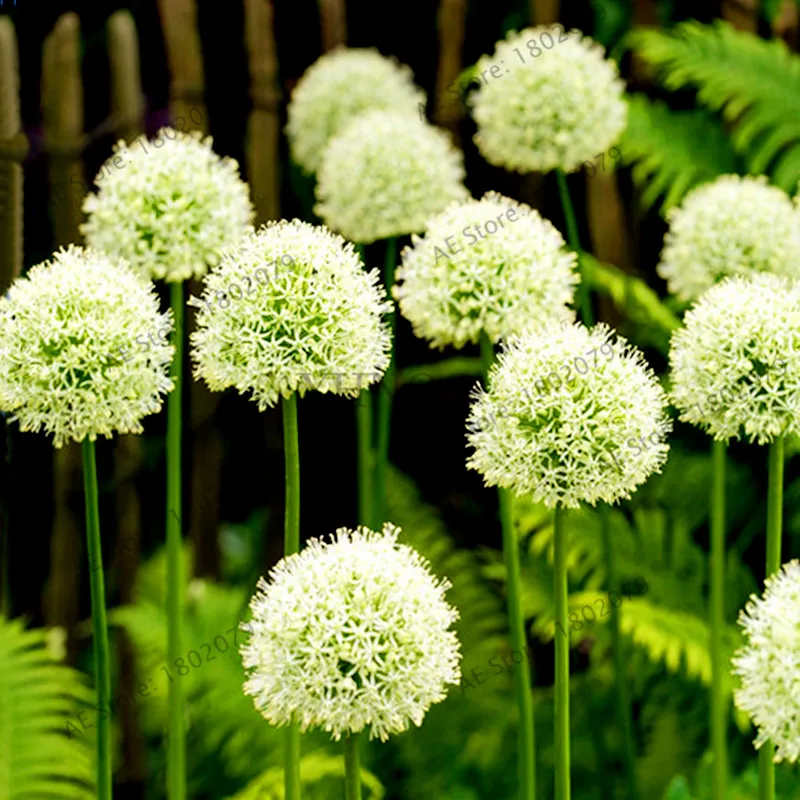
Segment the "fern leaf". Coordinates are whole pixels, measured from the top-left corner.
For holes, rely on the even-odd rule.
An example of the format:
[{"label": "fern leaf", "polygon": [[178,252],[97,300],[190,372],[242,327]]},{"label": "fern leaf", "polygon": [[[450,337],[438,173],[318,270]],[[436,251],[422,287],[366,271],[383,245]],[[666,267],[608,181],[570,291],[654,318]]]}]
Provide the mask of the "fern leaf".
[{"label": "fern leaf", "polygon": [[29,800],[33,798],[88,800],[95,796],[94,745],[92,736],[69,735],[67,722],[81,730],[83,725],[76,721],[82,705],[92,703],[95,696],[85,677],[75,670],[59,663],[47,646],[47,632],[41,629],[26,630],[20,620],[7,620],[0,615],[0,766],[0,800]]},{"label": "fern leaf", "polygon": [[660,207],[662,215],[670,208],[680,203],[686,193],[698,184],[710,181],[722,174],[736,172],[738,167],[736,155],[718,119],[702,109],[687,111],[671,111],[664,102],[649,100],[645,95],[637,94],[628,99],[628,125],[619,146],[623,164],[632,165],[632,176],[635,183],[642,190],[641,203],[645,210],[653,206],[660,196],[664,197]]},{"label": "fern leaf", "polygon": [[642,57],[660,70],[665,87],[672,89],[689,87],[698,89],[698,100],[712,110],[721,112],[724,118],[732,124],[731,141],[734,149],[744,156],[748,172],[755,174],[767,172],[777,186],[794,193],[800,175],[800,58],[792,54],[782,39],[765,41],[749,33],[735,30],[729,23],[718,20],[711,26],[691,21],[681,23],[671,32],[650,29],[634,31],[629,40]]},{"label": "fern leaf", "polygon": [[589,253],[581,252],[581,262],[584,278],[592,289],[610,296],[635,329],[635,335],[630,337],[642,346],[651,345],[663,352],[667,351],[671,334],[680,324],[679,320],[662,302],[657,295],[644,281],[623,272],[614,266],[601,262]]}]

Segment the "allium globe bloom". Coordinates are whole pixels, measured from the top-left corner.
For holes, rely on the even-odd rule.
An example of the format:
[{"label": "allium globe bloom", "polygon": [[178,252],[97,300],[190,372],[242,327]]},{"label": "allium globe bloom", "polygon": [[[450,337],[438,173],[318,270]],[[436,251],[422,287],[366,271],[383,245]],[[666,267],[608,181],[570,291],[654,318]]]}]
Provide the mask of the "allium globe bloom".
[{"label": "allium globe bloom", "polygon": [[523,331],[533,323],[551,319],[573,322],[576,314],[568,307],[579,279],[575,271],[577,256],[565,248],[564,240],[556,228],[532,208],[490,191],[482,199],[455,204],[428,221],[424,238],[414,235],[411,246],[404,249],[394,292],[402,314],[411,321],[416,335],[430,340],[432,348],[452,345],[459,348],[468,342],[477,343],[483,331],[493,343]]},{"label": "allium globe bloom", "polygon": [[[124,263],[96,251],[71,246],[55,253],[52,260],[32,267],[25,276],[14,281],[6,296],[0,299],[0,409],[12,413],[21,430],[53,434],[56,449],[68,441],[95,440],[99,434],[108,438],[114,433],[141,433],[141,417],[160,411],[163,395],[174,387],[167,373],[175,347],[159,341],[158,333],[172,329],[171,312],[159,314],[159,301],[152,285]],[[126,358],[123,351],[130,351],[137,336],[149,337],[147,350]]]},{"label": "allium globe bloom", "polygon": [[[624,86],[615,63],[605,57],[602,46],[574,29],[567,34],[557,25],[510,32],[505,40],[497,42],[495,52],[478,60],[474,73],[481,86],[468,98],[478,129],[474,139],[481,153],[491,164],[522,173],[560,169],[566,172],[578,171],[584,162],[595,163],[594,158],[617,143],[627,124],[627,106],[623,98]],[[542,46],[542,38],[550,35],[551,50]]]},{"label": "allium globe bloom", "polygon": [[468,421],[468,443],[474,450],[466,465],[482,474],[486,485],[497,485],[551,507],[577,508],[583,502],[593,505],[599,500],[611,503],[626,497],[666,462],[669,447],[664,440],[672,425],[666,414],[667,396],[639,351],[601,323],[589,330],[579,324],[548,323],[511,339],[489,372],[489,391],[476,387]]},{"label": "allium globe bloom", "polygon": [[445,592],[451,585],[446,579],[438,580],[429,572],[429,564],[411,547],[397,543],[399,528],[387,522],[380,534],[361,527],[354,532],[342,527],[328,543],[312,538],[300,553],[287,556],[270,573],[270,582],[260,579],[252,604],[251,636],[241,650],[248,677],[243,691],[253,697],[255,706],[272,725],[284,725],[298,721],[302,730],[319,726],[337,740],[344,734],[357,733],[369,726],[371,738],[383,739],[406,730],[411,722],[420,727],[428,707],[446,698],[446,684],[459,684],[459,641],[450,627],[460,615],[445,601]]},{"label": "allium globe bloom", "polygon": [[211,148],[212,138],[202,139],[200,132],[182,133],[165,127],[152,142],[142,135],[128,146],[122,140],[95,179],[100,191],[86,197],[83,207],[89,218],[80,228],[91,246],[126,260],[149,278],[175,282],[202,277],[209,267],[218,263],[222,249],[235,243],[250,229],[254,214],[247,184],[240,179],[236,160],[219,157]]},{"label": "allium globe bloom", "polygon": [[725,174],[709,184],[702,185],[688,193],[679,207],[670,209],[667,216],[669,227],[657,272],[667,281],[669,290],[683,301],[693,301],[725,276],[747,276],[764,272],[800,279],[800,215],[794,210],[790,198],[779,188],[767,185],[765,177],[743,177]]},{"label": "allium globe bloom", "polygon": [[206,275],[203,296],[205,304],[193,301],[200,309],[196,317],[198,330],[191,335],[196,375],[217,391],[234,386],[241,394],[250,391],[262,410],[297,391],[301,396],[309,389],[354,397],[366,386],[379,380],[390,363],[390,331],[382,316],[392,308],[384,299],[377,270],[365,271],[353,246],[323,227],[295,220],[272,222],[245,237],[237,246],[226,251],[220,264]]},{"label": "allium globe bloom", "polygon": [[314,210],[330,228],[352,241],[367,244],[380,239],[422,231],[428,219],[454,202],[468,199],[468,193],[462,182],[464,178],[463,155],[453,145],[447,133],[413,116],[394,111],[379,110],[364,113],[331,140],[324,153],[316,188],[318,203]]},{"label": "allium globe bloom", "polygon": [[736,705],[750,716],[758,729],[755,745],[757,749],[769,741],[775,744],[775,761],[797,762],[800,756],[800,563],[795,559],[766,580],[763,598],[752,596],[738,618],[746,640],[745,646],[736,653],[732,661],[734,675],[739,675],[741,686],[733,692]]},{"label": "allium globe bloom", "polygon": [[685,315],[683,326],[673,333],[669,356],[672,373],[671,401],[679,410],[681,420],[703,427],[716,440],[727,440],[745,435],[763,445],[784,434],[800,433],[800,283],[779,276],[759,273],[750,278],[727,278],[707,291]]},{"label": "allium globe bloom", "polygon": [[426,94],[413,83],[413,72],[393,58],[384,57],[374,48],[347,48],[341,47],[323,55],[304,73],[293,91],[287,108],[288,122],[286,129],[293,161],[307,173],[316,173],[320,166],[324,149],[330,138],[364,112],[378,109],[393,110],[410,115],[419,115],[419,106],[426,103]]}]

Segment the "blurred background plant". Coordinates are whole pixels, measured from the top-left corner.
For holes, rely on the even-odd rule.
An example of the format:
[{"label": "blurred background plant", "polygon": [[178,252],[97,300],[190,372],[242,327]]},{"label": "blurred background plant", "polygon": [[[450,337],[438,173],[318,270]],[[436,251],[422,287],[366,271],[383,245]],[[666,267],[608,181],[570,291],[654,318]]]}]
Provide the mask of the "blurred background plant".
[{"label": "blurred background plant", "polygon": [[[362,0],[214,3],[207,0],[50,4],[21,0],[0,9],[0,288],[65,242],[79,242],[80,203],[60,203],[52,186],[81,197],[118,137],[129,139],[180,119],[213,135],[215,152],[236,158],[251,186],[259,222],[280,217],[313,220],[313,180],[290,162],[283,130],[289,93],[309,64],[337,44],[372,46],[410,66],[428,97],[427,112],[464,147],[468,189],[475,198],[490,189],[532,205],[565,232],[555,176],[514,175],[487,165],[472,141],[476,124],[446,89],[511,29],[558,22],[593,35],[619,64],[628,92],[629,116],[616,170],[585,170],[568,177],[584,246],[583,271],[598,300],[599,316],[643,350],[657,374],[664,375],[669,338],[682,309],[655,270],[666,227],[665,214],[694,187],[725,173],[760,174],[794,196],[800,175],[800,59],[797,54],[798,4],[791,0],[592,0],[588,2],[447,0],[381,6]],[[511,667],[492,675],[490,658],[512,664],[505,614],[505,581],[495,494],[466,469],[464,425],[473,378],[453,379],[399,383],[393,414],[386,515],[454,586],[447,599],[461,611],[462,673],[471,679],[428,713],[423,726],[362,750],[365,797],[460,800],[514,796],[516,718]],[[242,663],[230,650],[180,676],[165,660],[163,520],[164,414],[146,421],[144,437],[97,444],[100,475],[113,475],[100,494],[112,636],[114,697],[153,681],[150,696],[114,715],[115,779],[121,797],[164,798],[167,667],[185,685],[191,798],[282,798],[280,732],[267,726],[241,691]],[[54,457],[45,436],[22,434],[3,417],[0,487],[1,562],[0,705],[0,735],[9,758],[0,757],[0,800],[28,796],[22,773],[69,785],[75,797],[91,796],[91,738],[53,734],[84,708],[91,723],[89,592],[79,474],[71,448]],[[638,785],[642,800],[704,800],[711,797],[708,751],[708,499],[711,465],[706,436],[676,422],[668,465],[610,518],[613,550],[626,598],[618,612],[631,657],[626,665],[632,699]],[[186,403],[184,508],[178,510],[187,544],[186,650],[198,651],[242,622],[256,580],[282,555],[283,461],[280,412],[259,413],[243,396],[211,394],[193,382]],[[592,800],[626,797],[622,733],[615,721],[610,630],[600,618],[571,631],[573,797]],[[311,395],[300,403],[303,482],[302,538],[357,523],[353,405],[341,398]],[[523,602],[528,631],[538,746],[538,797],[552,797],[552,522],[542,507],[518,500],[514,517],[522,546]],[[726,642],[731,653],[740,642],[735,617],[764,574],[766,451],[735,443],[729,448]],[[589,509],[568,513],[570,610],[579,611],[603,595],[606,577],[598,513]],[[345,767],[338,747],[321,734],[304,735],[301,768],[307,798],[337,796]],[[756,797],[757,769],[752,727],[741,713],[730,713],[730,800]],[[800,444],[786,443],[785,559],[800,556]],[[398,317],[397,370],[441,360]],[[780,800],[800,799],[799,770],[781,767],[777,774]],[[383,245],[365,247],[369,267],[383,262]],[[472,668],[491,678],[478,686]],[[46,648],[57,630],[64,644]]]}]

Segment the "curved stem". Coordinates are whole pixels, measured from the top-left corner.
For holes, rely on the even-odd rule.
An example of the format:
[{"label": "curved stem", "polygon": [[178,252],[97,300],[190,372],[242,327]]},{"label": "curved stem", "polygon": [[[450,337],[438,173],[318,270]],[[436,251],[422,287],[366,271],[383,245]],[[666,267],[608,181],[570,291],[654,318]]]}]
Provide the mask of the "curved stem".
[{"label": "curved stem", "polygon": [[[635,751],[628,686],[625,677],[625,663],[618,608],[609,601],[612,650],[614,669],[615,695],[618,722],[622,734],[624,762],[629,800],[635,800],[639,798],[635,767]],[[601,503],[600,508],[601,531],[606,565],[608,593],[620,595],[620,583],[613,554],[610,530],[610,510],[606,504]]]},{"label": "curved stem", "polygon": [[[525,654],[528,650],[521,596],[521,576],[517,537],[514,530],[510,494],[505,490],[499,487],[498,495],[504,559],[507,576],[507,602],[512,651]],[[524,800],[534,800],[536,793],[536,757],[533,701],[530,685],[530,671],[520,664],[520,668],[514,670],[514,686],[519,719],[518,744],[518,771],[519,799]],[[484,375],[487,375],[494,359],[494,350],[487,336],[482,334],[480,344],[482,359],[484,366]]]},{"label": "curved stem", "polygon": [[[373,515],[377,525],[381,525],[385,518],[385,496],[391,421],[391,414],[395,380],[395,315],[393,311],[388,317],[392,339],[391,362],[379,387],[378,399],[377,448],[373,507]],[[391,289],[393,285],[396,262],[396,238],[390,237],[386,242],[386,257],[384,273],[384,283],[387,297],[391,298]]]},{"label": "curved stem", "polygon": [[594,323],[588,284],[584,276],[580,252],[580,242],[576,218],[569,192],[566,176],[562,170],[557,169],[556,173],[561,201],[566,223],[568,241],[571,247],[576,253],[578,260],[578,266],[581,280],[576,292],[577,296],[577,304],[585,325],[590,328]]},{"label": "curved stem", "polygon": [[[769,577],[780,569],[781,559],[784,453],[784,439],[780,436],[769,447],[768,486],[766,544],[766,577]],[[759,800],[775,800],[775,790],[774,744],[768,741],[759,750]]]},{"label": "curved stem", "polygon": [[344,738],[345,763],[346,777],[346,800],[361,800],[361,783],[358,745],[359,747],[359,734],[351,734]]},{"label": "curved stem", "polygon": [[710,565],[710,642],[712,674],[711,689],[711,718],[710,722],[713,763],[713,800],[724,800],[727,780],[727,750],[726,745],[727,719],[725,697],[723,686],[725,668],[723,643],[724,619],[725,559],[725,494],[726,442],[713,440],[712,445],[712,487],[710,513],[710,532],[711,542]]},{"label": "curved stem", "polygon": [[[167,475],[167,509],[166,522],[167,578],[166,596],[167,612],[167,661],[172,665],[181,655],[181,629],[184,582],[182,559],[182,539],[179,518],[182,513],[181,477],[182,417],[182,383],[184,336],[184,286],[182,282],[173,282],[170,287],[170,297],[175,327],[174,339],[175,351],[169,374],[175,386],[167,400],[167,442],[166,453]],[[168,691],[169,726],[168,733],[167,776],[169,800],[186,800],[186,768],[183,687],[181,681],[170,681]]]},{"label": "curved stem", "polygon": [[97,475],[94,443],[88,439],[83,439],[82,447],[87,534],[87,545],[89,564],[94,565],[90,572],[90,583],[94,647],[95,678],[99,711],[106,711],[105,715],[97,713],[97,796],[99,800],[110,800],[112,796],[111,734],[110,711],[110,669],[103,566],[100,535]]},{"label": "curved stem", "polygon": [[568,593],[566,560],[567,552],[563,510],[556,505],[554,516],[554,578],[556,630],[555,635],[555,800],[569,800],[571,792],[570,787],[569,669],[569,640],[567,632],[568,612]]},{"label": "curved stem", "polygon": [[[285,484],[286,488],[285,501],[284,554],[288,555],[298,552],[300,548],[299,521],[300,507],[300,479],[297,401],[296,393],[287,398],[282,399],[285,465]],[[291,723],[285,732],[284,745],[284,783],[286,800],[299,800],[301,793],[300,770],[300,735],[297,723]]]},{"label": "curved stem", "polygon": [[371,528],[375,525],[372,512],[373,490],[373,451],[372,446],[373,410],[372,395],[369,388],[365,387],[356,399],[357,448],[358,468],[358,524]]}]

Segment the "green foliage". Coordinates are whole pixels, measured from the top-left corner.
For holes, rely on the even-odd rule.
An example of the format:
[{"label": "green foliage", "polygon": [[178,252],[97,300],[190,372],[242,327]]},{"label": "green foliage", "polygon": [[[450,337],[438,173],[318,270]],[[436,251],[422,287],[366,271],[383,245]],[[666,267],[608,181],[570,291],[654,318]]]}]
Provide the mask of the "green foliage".
[{"label": "green foliage", "polygon": [[635,183],[642,191],[640,200],[644,209],[648,209],[662,196],[660,210],[663,215],[672,207],[678,205],[689,190],[722,174],[739,172],[738,161],[719,119],[704,110],[672,111],[663,101],[652,101],[640,93],[628,97],[628,125],[619,146],[623,164],[633,165],[632,176]]},{"label": "green foliage", "polygon": [[[345,768],[343,756],[337,757],[320,753],[314,753],[301,759],[300,766],[301,779],[303,786],[303,797],[307,800],[328,800],[328,798],[341,796],[344,791]],[[244,789],[228,800],[284,800],[284,770],[281,766],[271,768],[254,780]],[[361,773],[363,795],[363,800],[381,800],[384,796],[383,787],[376,777],[362,768]]]},{"label": "green foliage", "polygon": [[67,722],[81,732],[82,726],[77,717],[81,706],[95,701],[86,677],[59,662],[63,656],[55,654],[52,633],[41,629],[25,630],[23,622],[17,619],[8,620],[0,616],[0,749],[0,800],[30,800],[42,798],[88,800],[95,796],[94,743],[92,736],[68,735]]},{"label": "green foliage", "polygon": [[663,353],[667,351],[671,334],[680,324],[679,320],[662,302],[656,293],[642,280],[624,273],[618,268],[600,261],[590,254],[582,251],[581,262],[584,278],[591,289],[611,297],[617,307],[624,315],[631,329],[623,328],[623,333],[641,346],[653,346]]},{"label": "green foliage", "polygon": [[731,125],[731,142],[735,151],[744,157],[747,169],[752,174],[768,173],[775,185],[793,193],[800,178],[800,61],[780,38],[766,41],[749,33],[738,31],[726,22],[718,20],[711,26],[691,21],[683,22],[670,32],[651,29],[634,31],[630,41],[641,56],[657,68],[666,87],[673,90],[688,87],[698,89],[698,101],[714,111],[719,111]]}]

